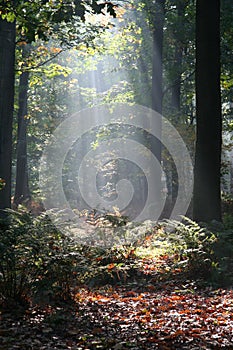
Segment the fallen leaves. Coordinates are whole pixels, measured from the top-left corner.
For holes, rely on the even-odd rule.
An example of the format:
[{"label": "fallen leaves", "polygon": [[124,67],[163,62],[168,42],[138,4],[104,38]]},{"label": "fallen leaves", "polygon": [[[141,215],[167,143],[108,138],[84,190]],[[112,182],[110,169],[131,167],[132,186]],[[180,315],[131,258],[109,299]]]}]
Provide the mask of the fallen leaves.
[{"label": "fallen leaves", "polygon": [[[143,338],[138,341],[136,349],[146,349],[146,344],[170,344],[168,349],[192,349],[191,344],[205,347],[208,345],[217,348],[233,346],[233,298],[232,291],[221,291],[219,295],[211,295],[211,291],[207,290],[184,294],[181,290],[179,294],[173,291],[167,292],[167,290],[156,292],[152,290],[145,292],[137,292],[133,290],[127,290],[119,286],[113,294],[111,289],[97,292],[86,290],[82,305],[89,312],[94,312],[95,316],[92,318],[104,326],[100,331],[106,334],[113,333],[116,338],[122,337],[114,331],[119,327],[124,333],[124,337],[127,337],[127,331],[130,334],[154,334]],[[98,305],[97,314],[93,310],[93,305]],[[103,322],[107,315],[108,323]]]},{"label": "fallen leaves", "polygon": [[[59,306],[47,306],[42,310],[37,307],[30,309],[19,317],[14,312],[0,315],[0,338],[1,350],[28,349],[40,350],[65,349],[109,349],[118,350],[131,349],[138,350],[155,349],[168,350],[221,349],[233,349],[233,294],[231,290],[204,288],[197,287],[194,282],[177,278],[176,274],[170,279],[160,280],[157,276],[158,270],[169,263],[169,257],[165,256],[158,259],[159,263],[152,260],[139,260],[139,268],[144,274],[135,275],[131,281],[113,286],[107,285],[93,289],[87,286],[77,287],[74,296],[74,304]],[[106,268],[111,271],[117,268],[116,263],[109,263]],[[148,276],[145,280],[143,276]]]}]

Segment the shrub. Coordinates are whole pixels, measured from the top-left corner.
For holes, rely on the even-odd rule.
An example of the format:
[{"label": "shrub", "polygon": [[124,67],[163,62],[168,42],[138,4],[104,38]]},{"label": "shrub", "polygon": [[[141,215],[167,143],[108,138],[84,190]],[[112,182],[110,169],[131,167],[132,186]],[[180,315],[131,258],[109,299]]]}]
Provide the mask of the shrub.
[{"label": "shrub", "polygon": [[233,229],[228,229],[220,232],[216,233],[217,239],[214,245],[215,268],[212,274],[212,281],[217,285],[223,287],[228,287],[228,286],[232,287],[233,283]]},{"label": "shrub", "polygon": [[43,214],[36,218],[32,216],[29,212],[22,210],[17,211],[9,210],[7,218],[0,222],[0,298],[6,301],[10,299],[17,301],[28,301],[34,298],[37,301],[44,298],[50,299],[58,297],[63,299],[69,297],[71,284],[75,265],[77,252],[75,252],[74,245],[72,241],[53,226],[46,214]]},{"label": "shrub", "polygon": [[167,239],[171,246],[172,250],[179,258],[180,264],[186,265],[187,270],[191,273],[199,276],[204,277],[208,276],[212,268],[214,261],[214,243],[217,239],[216,235],[204,227],[202,227],[197,223],[186,217],[183,217],[183,222],[179,222],[174,220],[167,220],[165,223],[165,230],[168,236]]}]

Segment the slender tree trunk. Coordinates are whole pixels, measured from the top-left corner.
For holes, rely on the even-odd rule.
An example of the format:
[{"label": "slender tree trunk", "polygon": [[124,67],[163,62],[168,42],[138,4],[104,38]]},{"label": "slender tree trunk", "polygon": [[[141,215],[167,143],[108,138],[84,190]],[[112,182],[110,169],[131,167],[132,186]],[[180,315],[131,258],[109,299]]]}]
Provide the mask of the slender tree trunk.
[{"label": "slender tree trunk", "polygon": [[[27,150],[27,116],[28,110],[27,106],[28,100],[28,94],[29,72],[24,70],[20,76],[19,87],[19,96],[18,101],[19,105],[18,116],[18,122],[17,145],[17,153],[16,176],[16,183],[14,199],[14,204],[17,206],[28,199],[30,199],[30,195],[28,179],[28,173]],[[23,46],[22,51],[22,58],[25,59],[27,55],[27,48]]]},{"label": "slender tree trunk", "polygon": [[[172,111],[175,115],[175,122],[179,122],[180,115],[181,101],[181,79],[182,69],[183,53],[183,49],[181,41],[178,37],[176,43],[174,62],[175,68],[174,68],[176,73],[174,83],[172,87],[171,96],[171,103]],[[176,170],[173,164],[172,169],[172,196],[171,194],[172,202],[173,206],[175,202],[178,194],[178,189],[179,185]],[[178,22],[180,26],[184,18],[186,4],[185,4],[184,0],[179,0],[177,3],[177,10]]]},{"label": "slender tree trunk", "polygon": [[178,43],[175,50],[175,64],[177,71],[176,77],[174,83],[172,87],[171,96],[171,104],[172,110],[175,114],[179,114],[180,110],[181,100],[181,74],[182,60],[183,56],[182,53],[182,49]]},{"label": "slender tree trunk", "polygon": [[140,76],[140,88],[139,92],[141,96],[139,98],[139,103],[146,106],[151,106],[151,98],[150,94],[151,88],[151,81],[150,77],[148,73],[148,69],[147,64],[143,58],[141,54],[139,58]]},{"label": "slender tree trunk", "polygon": [[195,220],[207,222],[213,220],[221,221],[220,173],[221,163],[222,125],[221,110],[220,77],[220,0],[197,0],[196,7],[196,99],[197,121],[197,131],[194,178],[193,216]]},{"label": "slender tree trunk", "polygon": [[[178,123],[180,118],[181,96],[181,81],[182,61],[183,57],[181,44],[178,41],[177,44],[175,51],[175,63],[176,75],[174,83],[172,87],[171,96],[171,102],[172,114],[173,112],[175,118],[174,119],[175,123]],[[172,206],[175,202],[177,197],[179,184],[178,185],[178,180],[176,170],[174,164],[172,167],[172,191],[171,195],[172,201]],[[178,10],[179,16],[181,16],[180,10],[179,12]]]},{"label": "slender tree trunk", "polygon": [[1,211],[1,209],[10,208],[11,206],[11,180],[12,158],[12,127],[14,103],[14,75],[15,53],[15,23],[8,23],[7,21],[0,18],[0,177],[4,180],[5,184],[4,188],[0,192],[0,211],[0,215],[4,215]]},{"label": "slender tree trunk", "polygon": [[152,78],[152,108],[156,111],[161,114],[162,112],[162,107],[163,91],[162,86],[163,66],[162,62],[163,46],[163,30],[164,20],[165,4],[165,0],[156,0],[155,7],[155,18],[153,32],[153,55]]},{"label": "slender tree trunk", "polygon": [[[173,112],[179,114],[180,110],[181,102],[181,79],[182,69],[183,53],[183,49],[181,40],[178,37],[176,43],[174,62],[176,72],[174,84],[172,85],[171,104]],[[186,3],[183,1],[185,0],[181,0],[177,2],[177,8],[178,22],[181,26],[181,24],[184,18]]]},{"label": "slender tree trunk", "polygon": [[[152,109],[158,113],[162,114],[163,86],[162,81],[163,83],[163,32],[165,8],[165,0],[156,0],[155,5],[153,29],[153,51],[152,74]],[[155,213],[155,217],[161,214],[162,210],[161,194],[162,186],[161,178],[162,176],[161,167],[157,166],[153,174],[154,182],[155,184],[151,191],[153,191],[152,195],[155,200],[154,206],[152,206],[152,211],[151,216],[153,219],[153,210]],[[150,149],[161,165],[161,150],[162,120],[157,119],[156,129],[160,139],[153,137],[149,138]]]}]

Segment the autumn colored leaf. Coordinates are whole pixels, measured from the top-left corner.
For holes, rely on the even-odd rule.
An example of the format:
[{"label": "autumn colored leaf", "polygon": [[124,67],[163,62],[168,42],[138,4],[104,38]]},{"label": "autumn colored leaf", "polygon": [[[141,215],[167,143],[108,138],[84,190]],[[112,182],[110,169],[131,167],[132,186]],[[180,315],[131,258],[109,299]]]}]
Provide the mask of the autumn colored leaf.
[{"label": "autumn colored leaf", "polygon": [[116,264],[112,263],[108,265],[108,270],[110,270],[114,269],[115,265]]}]

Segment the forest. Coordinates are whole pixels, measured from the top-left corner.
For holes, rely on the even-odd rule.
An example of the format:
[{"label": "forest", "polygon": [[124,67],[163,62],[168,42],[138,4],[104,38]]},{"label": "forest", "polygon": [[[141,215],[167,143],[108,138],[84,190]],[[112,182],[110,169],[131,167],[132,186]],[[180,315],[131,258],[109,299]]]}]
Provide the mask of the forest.
[{"label": "forest", "polygon": [[233,65],[233,1],[227,0],[0,0],[0,350],[105,349],[119,350],[168,349],[233,349]]}]

